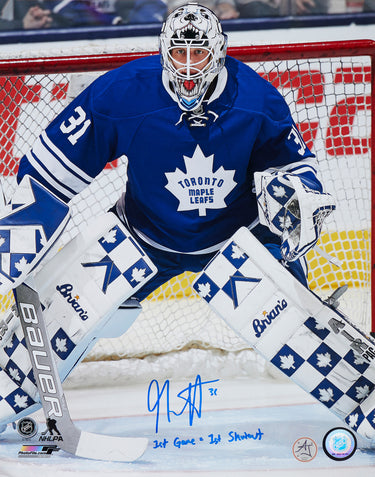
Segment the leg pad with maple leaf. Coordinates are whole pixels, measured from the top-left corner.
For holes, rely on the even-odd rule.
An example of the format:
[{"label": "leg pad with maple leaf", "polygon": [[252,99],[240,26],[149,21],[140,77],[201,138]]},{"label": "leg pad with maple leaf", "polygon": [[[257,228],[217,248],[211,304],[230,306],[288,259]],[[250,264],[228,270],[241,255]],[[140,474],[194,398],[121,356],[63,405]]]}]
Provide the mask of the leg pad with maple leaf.
[{"label": "leg pad with maple leaf", "polygon": [[[136,300],[130,299],[156,272],[156,268],[116,216],[110,212],[95,219],[34,275],[34,285],[39,294],[45,320],[60,378],[63,381],[92,348],[99,338],[120,336],[130,327],[141,311],[141,306]],[[39,396],[32,371],[32,367],[21,326],[15,307],[0,323],[0,402],[0,427],[34,411],[40,407]]]},{"label": "leg pad with maple leaf", "polygon": [[260,354],[357,432],[368,439],[375,439],[375,341],[357,327],[337,309],[337,304],[324,301],[303,285],[245,228],[241,228],[231,238],[197,278],[192,286],[223,320]]}]

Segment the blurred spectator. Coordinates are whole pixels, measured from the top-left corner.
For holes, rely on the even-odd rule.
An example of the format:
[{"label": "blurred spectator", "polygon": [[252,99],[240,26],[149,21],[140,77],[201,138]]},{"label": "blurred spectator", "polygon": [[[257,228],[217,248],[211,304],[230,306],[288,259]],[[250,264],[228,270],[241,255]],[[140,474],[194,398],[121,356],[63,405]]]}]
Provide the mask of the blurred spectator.
[{"label": "blurred spectator", "polygon": [[112,17],[111,23],[114,25],[130,23],[161,23],[166,16],[167,9],[166,4],[166,0],[88,0],[94,10],[108,16]]},{"label": "blurred spectator", "polygon": [[329,6],[332,0],[280,0],[280,10],[279,8],[280,15],[291,15],[293,16],[302,15],[327,14]]},{"label": "blurred spectator", "polygon": [[[42,5],[51,10],[53,19],[52,27],[63,27],[67,28],[72,27],[76,27],[93,26],[118,24],[122,22],[122,19],[115,10],[108,12],[97,9],[95,3],[91,0],[39,0],[39,4]],[[23,0],[27,2],[31,0]]]},{"label": "blurred spectator", "polygon": [[14,0],[0,0],[0,30],[13,30],[49,28],[53,22],[50,10],[44,9],[38,5]]},{"label": "blurred spectator", "polygon": [[117,5],[121,5],[123,14],[126,16],[134,5],[134,0],[107,0],[104,8],[97,8],[97,0],[0,0],[0,29],[5,30],[39,29],[46,28],[63,28],[120,24],[126,22],[117,9]]},{"label": "blurred spectator", "polygon": [[[131,24],[136,23],[162,23],[167,15],[167,5],[166,0],[135,0],[132,7],[129,12],[127,17],[126,22]],[[181,4],[187,3],[187,1],[182,1]],[[118,10],[121,11],[121,9],[118,5]],[[117,0],[120,2],[122,0]]]},{"label": "blurred spectator", "polygon": [[239,14],[241,18],[269,17],[278,16],[280,15],[280,0],[237,0],[237,7]]},{"label": "blurred spectator", "polygon": [[[238,18],[240,15],[234,0],[198,0],[198,3],[210,9],[217,15],[220,20],[226,20]],[[168,0],[168,14],[176,8],[187,3],[185,0]]]},{"label": "blurred spectator", "polygon": [[375,12],[375,0],[365,0],[363,10],[365,12]]}]

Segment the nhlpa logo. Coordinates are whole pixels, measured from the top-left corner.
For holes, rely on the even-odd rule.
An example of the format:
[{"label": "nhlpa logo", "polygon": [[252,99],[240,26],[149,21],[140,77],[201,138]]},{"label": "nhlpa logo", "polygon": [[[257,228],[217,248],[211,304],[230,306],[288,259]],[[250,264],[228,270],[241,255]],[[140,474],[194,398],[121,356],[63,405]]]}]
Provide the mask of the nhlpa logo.
[{"label": "nhlpa logo", "polygon": [[168,182],[166,187],[179,201],[178,211],[198,210],[200,216],[205,216],[208,208],[215,209],[226,208],[225,199],[237,184],[233,179],[235,170],[225,170],[222,166],[214,172],[213,165],[214,155],[205,157],[198,144],[192,157],[183,156],[186,168],[186,173],[177,168],[174,172],[169,172],[165,173]]}]

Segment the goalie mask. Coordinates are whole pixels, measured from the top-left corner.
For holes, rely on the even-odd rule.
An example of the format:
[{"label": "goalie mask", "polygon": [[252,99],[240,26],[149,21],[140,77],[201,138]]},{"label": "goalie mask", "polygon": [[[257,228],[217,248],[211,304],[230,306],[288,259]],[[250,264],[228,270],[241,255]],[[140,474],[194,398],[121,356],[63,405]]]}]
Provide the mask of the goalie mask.
[{"label": "goalie mask", "polygon": [[188,4],[174,10],[168,17],[163,25],[160,37],[160,50],[162,66],[168,77],[174,93],[177,97],[180,108],[186,111],[194,110],[200,106],[207,90],[224,65],[226,53],[227,41],[226,35],[222,33],[222,29],[219,21],[213,12],[205,7],[195,4]]}]

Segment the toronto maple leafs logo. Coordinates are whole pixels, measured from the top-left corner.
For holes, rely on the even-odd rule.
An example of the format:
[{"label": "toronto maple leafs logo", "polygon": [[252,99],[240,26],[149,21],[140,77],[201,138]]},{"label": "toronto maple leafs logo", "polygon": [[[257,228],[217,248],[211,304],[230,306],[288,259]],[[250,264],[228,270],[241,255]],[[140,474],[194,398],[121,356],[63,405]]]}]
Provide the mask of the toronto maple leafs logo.
[{"label": "toronto maple leafs logo", "polygon": [[245,258],[246,255],[244,251],[237,245],[233,243],[232,248],[232,252],[231,256],[233,259],[237,259],[241,258],[241,259]]},{"label": "toronto maple leafs logo", "polygon": [[15,368],[10,368],[9,371],[9,373],[12,379],[17,382],[18,381],[22,380],[21,379],[19,372],[19,370]]},{"label": "toronto maple leafs logo", "polygon": [[58,357],[62,360],[66,360],[72,352],[76,346],[65,331],[61,328],[59,328],[51,339],[52,348]]},{"label": "toronto maple leafs logo", "polygon": [[22,256],[22,257],[19,261],[14,264],[16,270],[21,273],[26,269],[26,267],[28,264],[27,258],[24,257],[26,256]]},{"label": "toronto maple leafs logo", "polygon": [[280,185],[281,186],[273,185],[272,186],[273,196],[276,198],[283,198],[286,196],[286,192],[284,187]]},{"label": "toronto maple leafs logo", "polygon": [[17,408],[23,409],[27,407],[28,405],[28,397],[25,395],[16,394],[14,397],[14,407],[19,407]]},{"label": "toronto maple leafs logo", "polygon": [[198,144],[192,157],[183,156],[186,168],[186,174],[178,168],[173,172],[169,172],[165,173],[168,182],[166,187],[179,201],[178,211],[183,211],[198,210],[200,216],[205,216],[208,209],[218,209],[226,207],[225,199],[237,184],[233,179],[235,170],[225,170],[222,166],[214,172],[213,165],[214,155],[207,156],[206,158]]},{"label": "toronto maple leafs logo", "polygon": [[280,356],[280,368],[284,370],[296,369],[295,368],[295,360],[293,355],[289,354],[289,355]]},{"label": "toronto maple leafs logo", "polygon": [[367,385],[363,385],[365,386],[359,386],[355,388],[356,395],[356,399],[360,401],[364,400],[370,393],[371,390],[369,386]]},{"label": "toronto maple leafs logo", "polygon": [[290,217],[288,216],[279,216],[278,218],[279,222],[279,226],[282,230],[286,229],[290,229],[292,226],[293,225]]},{"label": "toronto maple leafs logo", "polygon": [[358,424],[358,420],[359,416],[358,413],[351,413],[347,419],[347,421],[348,425],[352,428],[356,428]]},{"label": "toronto maple leafs logo", "polygon": [[334,392],[332,388],[330,387],[326,387],[328,388],[320,388],[318,389],[319,395],[319,400],[324,403],[328,403],[330,401],[334,401]]},{"label": "toronto maple leafs logo", "polygon": [[211,297],[211,287],[209,283],[207,282],[205,283],[199,283],[198,286],[198,290],[201,297],[202,295],[202,298]]},{"label": "toronto maple leafs logo", "polygon": [[332,367],[331,361],[332,361],[331,355],[327,352],[328,353],[317,353],[317,357],[316,355],[317,361],[317,366],[320,367],[328,367],[326,366]]},{"label": "toronto maple leafs logo", "polygon": [[367,363],[366,359],[362,357],[362,356],[357,353],[354,352],[353,354],[354,358],[353,360],[354,364],[359,365],[365,364]]},{"label": "toronto maple leafs logo", "polygon": [[280,369],[285,374],[290,377],[303,365],[304,359],[288,345],[286,343],[279,351],[271,360],[271,363]]},{"label": "toronto maple leafs logo", "polygon": [[55,343],[55,347],[57,352],[65,353],[68,351],[67,344],[67,339],[65,338],[60,339],[62,338],[57,337]]},{"label": "toronto maple leafs logo", "polygon": [[137,283],[143,281],[145,277],[146,273],[146,268],[140,268],[134,267],[131,274],[132,278],[131,280],[137,282]]},{"label": "toronto maple leafs logo", "polygon": [[117,237],[118,231],[119,229],[115,227],[105,234],[103,238],[102,237],[102,241],[108,244],[112,244],[117,242]]}]

